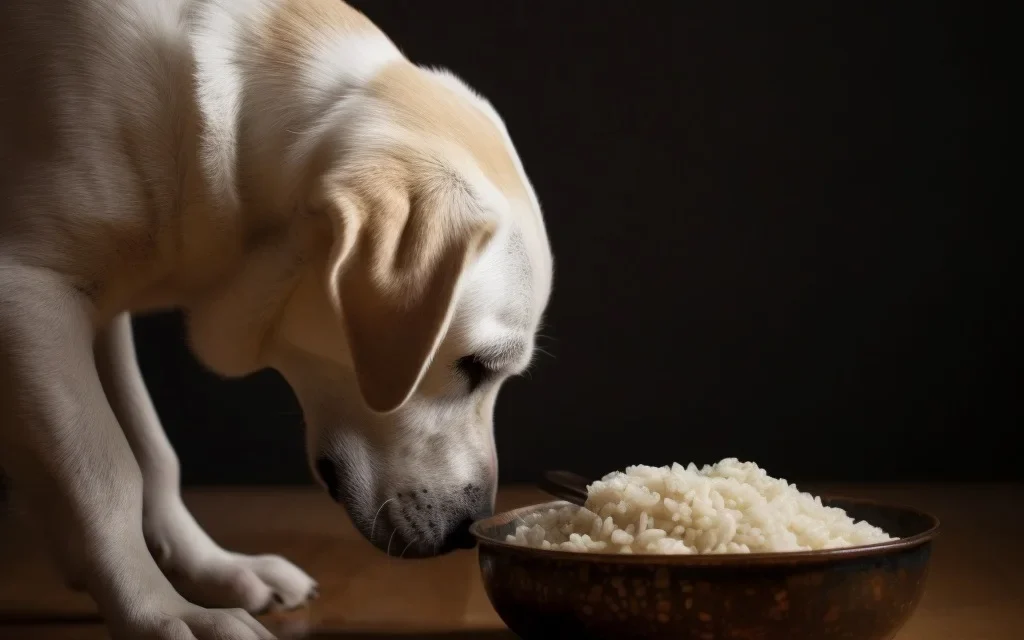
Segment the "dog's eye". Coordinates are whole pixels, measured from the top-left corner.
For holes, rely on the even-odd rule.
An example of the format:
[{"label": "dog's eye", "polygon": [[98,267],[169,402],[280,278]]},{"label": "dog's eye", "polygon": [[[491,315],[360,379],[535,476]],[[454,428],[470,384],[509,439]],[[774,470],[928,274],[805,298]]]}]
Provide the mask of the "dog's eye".
[{"label": "dog's eye", "polygon": [[497,373],[494,369],[490,368],[487,364],[475,355],[467,355],[456,361],[456,367],[461,374],[466,377],[470,392],[474,390]]}]

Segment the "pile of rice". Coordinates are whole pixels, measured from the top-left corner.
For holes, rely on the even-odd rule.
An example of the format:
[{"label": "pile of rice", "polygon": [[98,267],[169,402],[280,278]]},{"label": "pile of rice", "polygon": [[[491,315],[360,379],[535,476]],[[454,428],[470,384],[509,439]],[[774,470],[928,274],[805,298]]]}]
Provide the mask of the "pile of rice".
[{"label": "pile of rice", "polygon": [[530,547],[582,552],[665,554],[707,554],[806,551],[873,544],[894,539],[884,531],[864,521],[856,522],[841,509],[824,506],[820,498],[801,491],[784,480],[772,478],[755,463],[729,458],[699,469],[695,466],[654,467],[638,465],[608,475],[589,486],[585,508],[570,507],[533,514],[523,520],[506,541]]}]

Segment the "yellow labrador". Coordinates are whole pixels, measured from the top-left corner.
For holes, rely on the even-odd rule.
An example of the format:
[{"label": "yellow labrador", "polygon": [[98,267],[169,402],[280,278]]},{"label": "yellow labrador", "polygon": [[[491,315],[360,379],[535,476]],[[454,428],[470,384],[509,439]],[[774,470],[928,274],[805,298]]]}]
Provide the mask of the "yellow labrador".
[{"label": "yellow labrador", "polygon": [[366,17],[336,0],[2,0],[0,15],[0,462],[42,523],[61,568],[95,598],[116,639],[250,639],[270,636],[248,613],[270,606],[297,607],[316,589],[308,575],[280,557],[238,555],[216,545],[189,515],[179,495],[178,461],[158,421],[135,361],[128,314],[170,308],[186,311],[192,349],[214,371],[234,376],[273,366],[291,383],[306,416],[309,459],[318,477],[371,543],[395,555],[428,556],[467,544],[466,522],[492,509],[497,470],[492,431],[493,405],[502,381],[526,367],[552,282],[552,258],[537,200],[498,114],[450,73],[416,67]]}]

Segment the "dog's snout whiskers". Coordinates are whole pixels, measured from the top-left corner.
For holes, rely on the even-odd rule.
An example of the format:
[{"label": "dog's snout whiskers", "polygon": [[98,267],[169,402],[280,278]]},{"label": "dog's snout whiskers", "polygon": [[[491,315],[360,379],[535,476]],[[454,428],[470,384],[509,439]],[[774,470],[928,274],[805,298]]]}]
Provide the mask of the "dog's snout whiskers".
[{"label": "dog's snout whiskers", "polygon": [[398,559],[402,559],[410,547],[418,540],[412,538],[403,550]]},{"label": "dog's snout whiskers", "polygon": [[370,536],[371,542],[374,538],[375,528],[376,522],[380,514],[387,504],[394,500],[393,496],[392,498],[387,499],[381,504],[376,513],[372,522]]}]

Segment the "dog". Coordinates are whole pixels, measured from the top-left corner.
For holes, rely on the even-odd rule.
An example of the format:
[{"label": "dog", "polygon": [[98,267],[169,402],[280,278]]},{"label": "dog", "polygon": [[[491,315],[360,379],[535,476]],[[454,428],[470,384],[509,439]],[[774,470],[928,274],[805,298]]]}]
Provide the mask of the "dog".
[{"label": "dog", "polygon": [[0,11],[0,463],[38,520],[64,576],[89,591],[115,639],[244,640],[272,637],[251,615],[271,607],[300,607],[317,589],[310,576],[279,556],[242,556],[219,547],[198,525],[180,499],[178,459],[161,427],[136,363],[129,316],[168,308],[184,311],[191,349],[206,366],[223,376],[242,376],[267,367],[279,371],[295,391],[304,415],[308,456],[313,473],[371,543],[394,556],[425,557],[472,545],[467,523],[492,512],[498,471],[491,419],[501,383],[527,368],[552,285],[553,261],[540,206],[502,120],[491,105],[452,74],[414,65],[364,15],[337,0],[3,0]]}]

